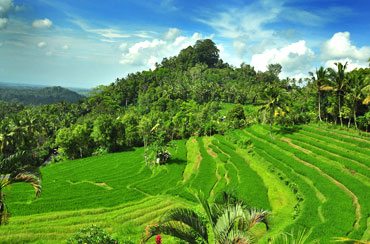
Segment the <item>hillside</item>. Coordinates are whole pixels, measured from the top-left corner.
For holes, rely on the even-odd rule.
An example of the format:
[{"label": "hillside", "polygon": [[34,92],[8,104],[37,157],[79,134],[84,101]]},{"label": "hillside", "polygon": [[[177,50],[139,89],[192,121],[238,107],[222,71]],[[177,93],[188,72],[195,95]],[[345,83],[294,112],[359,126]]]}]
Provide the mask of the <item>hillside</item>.
[{"label": "hillside", "polygon": [[[161,216],[167,210],[174,207],[185,206],[198,208],[193,199],[186,189],[202,189],[211,199],[219,191],[226,188],[233,189],[251,206],[270,210],[274,216],[271,220],[271,229],[266,233],[262,227],[253,229],[260,243],[282,231],[288,231],[292,228],[304,227],[312,231],[310,239],[319,239],[323,243],[329,243],[333,236],[347,236],[355,238],[369,238],[370,226],[367,219],[370,213],[370,165],[368,159],[370,155],[370,140],[341,131],[313,125],[306,125],[289,128],[278,128],[273,131],[278,135],[275,141],[270,138],[268,128],[264,126],[255,126],[242,130],[236,130],[223,136],[217,135],[210,137],[192,137],[187,140],[176,141],[177,149],[173,149],[174,158],[168,164],[152,168],[144,167],[143,148],[137,148],[131,151],[71,161],[50,165],[42,169],[43,177],[43,191],[40,198],[33,200],[33,191],[30,186],[23,184],[14,185],[7,196],[12,214],[9,225],[0,227],[1,243],[23,243],[37,241],[37,243],[63,243],[81,227],[95,223],[120,239],[129,239],[138,244],[145,226]],[[244,140],[250,140],[253,145],[246,147],[242,145]],[[165,243],[174,243],[173,239],[164,236]]]},{"label": "hillside", "polygon": [[26,105],[33,105],[54,104],[62,101],[70,103],[76,102],[85,97],[75,92],[70,90],[59,86],[51,87],[38,88],[34,87],[26,87],[4,86],[0,86],[0,100],[11,103],[16,103]]}]

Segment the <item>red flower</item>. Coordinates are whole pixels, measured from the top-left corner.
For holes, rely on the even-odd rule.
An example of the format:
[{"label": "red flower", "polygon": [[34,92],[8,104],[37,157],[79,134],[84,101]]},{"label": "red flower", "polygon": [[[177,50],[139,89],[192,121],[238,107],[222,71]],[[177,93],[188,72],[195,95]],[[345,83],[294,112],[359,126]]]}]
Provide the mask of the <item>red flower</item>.
[{"label": "red flower", "polygon": [[159,235],[157,235],[156,238],[156,242],[157,244],[161,244],[162,242],[162,237]]}]

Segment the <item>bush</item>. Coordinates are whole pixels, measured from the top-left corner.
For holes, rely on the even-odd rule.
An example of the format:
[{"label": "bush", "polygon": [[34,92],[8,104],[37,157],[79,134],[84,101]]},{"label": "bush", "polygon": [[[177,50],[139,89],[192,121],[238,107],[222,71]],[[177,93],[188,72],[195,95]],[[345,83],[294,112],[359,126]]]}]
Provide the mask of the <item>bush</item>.
[{"label": "bush", "polygon": [[88,228],[81,229],[71,238],[67,241],[67,244],[116,244],[120,243],[118,241],[114,239],[102,229],[94,225],[90,226],[92,227],[86,227]]}]

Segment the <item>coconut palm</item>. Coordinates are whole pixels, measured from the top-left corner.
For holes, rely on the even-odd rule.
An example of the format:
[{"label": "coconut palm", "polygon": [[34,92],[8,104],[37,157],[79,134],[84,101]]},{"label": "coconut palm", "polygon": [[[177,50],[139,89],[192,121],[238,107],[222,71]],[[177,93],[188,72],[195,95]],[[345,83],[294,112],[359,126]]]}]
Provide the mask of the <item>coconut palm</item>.
[{"label": "coconut palm", "polygon": [[[348,91],[346,95],[345,96],[349,101],[350,103],[354,121],[356,129],[358,128],[356,120],[357,108],[357,104],[359,101],[363,101],[364,97],[365,95],[366,97],[366,87],[369,86],[366,81],[361,75],[361,73],[356,70],[353,71],[347,74],[348,80]],[[349,122],[350,124],[350,119]]]},{"label": "coconut palm", "polygon": [[31,166],[26,163],[31,157],[22,151],[0,160],[0,225],[6,223],[9,215],[9,211],[7,206],[5,203],[5,195],[3,191],[4,188],[14,183],[19,183],[21,182],[31,184],[35,190],[36,198],[38,197],[41,191],[41,175],[38,167]]},{"label": "coconut palm", "polygon": [[143,236],[142,242],[144,243],[154,236],[160,234],[164,234],[173,236],[192,244],[201,243],[208,243],[212,242],[209,237],[211,233],[208,233],[207,222],[211,227],[214,239],[214,243],[225,244],[234,244],[238,243],[242,244],[253,243],[256,238],[250,230],[254,226],[259,223],[264,223],[268,229],[267,219],[268,211],[252,209],[247,208],[243,202],[235,198],[230,194],[222,193],[223,197],[220,201],[214,201],[210,204],[203,194],[196,194],[195,196],[201,205],[206,215],[206,220],[192,209],[186,208],[178,208],[170,210],[159,222],[147,226]]},{"label": "coconut palm", "polygon": [[268,112],[269,112],[270,132],[270,137],[273,138],[272,133],[272,127],[275,114],[276,110],[285,110],[285,99],[284,94],[285,90],[281,88],[280,88],[279,84],[270,84],[263,90],[263,95],[266,100],[265,104],[263,105],[259,111]]},{"label": "coconut palm", "polygon": [[313,82],[314,87],[317,91],[318,95],[318,114],[320,121],[322,121],[321,114],[321,96],[324,86],[327,82],[328,78],[328,71],[322,67],[321,66],[319,70],[316,69],[315,75],[313,72],[309,72],[310,77],[311,75],[311,79]]},{"label": "coconut palm", "polygon": [[342,99],[345,87],[347,83],[347,80],[345,71],[347,67],[348,63],[347,61],[344,65],[341,63],[335,63],[337,70],[331,69],[333,68],[328,68],[329,75],[330,79],[329,78],[330,84],[323,89],[327,90],[332,90],[335,92],[338,99],[338,114],[340,119],[341,125],[343,127],[343,123],[341,113],[341,109]]}]

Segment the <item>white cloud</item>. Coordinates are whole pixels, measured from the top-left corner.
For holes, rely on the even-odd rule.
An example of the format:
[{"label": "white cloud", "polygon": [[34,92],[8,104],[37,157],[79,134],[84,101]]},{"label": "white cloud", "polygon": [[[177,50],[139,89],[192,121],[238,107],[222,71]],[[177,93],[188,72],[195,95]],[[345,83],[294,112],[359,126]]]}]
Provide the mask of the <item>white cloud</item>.
[{"label": "white cloud", "polygon": [[8,22],[8,18],[0,18],[0,29],[4,29],[6,26]]},{"label": "white cloud", "polygon": [[239,40],[235,40],[233,43],[233,48],[236,53],[239,57],[242,57],[246,55],[248,51],[248,45],[246,43]]},{"label": "white cloud", "polygon": [[305,71],[309,69],[310,65],[314,58],[314,53],[311,49],[306,46],[306,41],[302,40],[291,44],[280,49],[268,49],[260,54],[256,54],[252,56],[251,65],[255,67],[256,70],[265,71],[267,70],[267,65],[269,64],[278,63],[282,65],[283,76],[288,74],[289,76],[293,76],[302,73],[306,73]]},{"label": "white cloud", "polygon": [[352,59],[356,62],[362,61],[366,61],[370,56],[370,46],[366,46],[359,48],[351,44],[350,36],[350,32],[339,32],[334,34],[332,38],[325,42],[322,47],[322,59]]},{"label": "white cloud", "polygon": [[128,46],[128,44],[124,42],[120,44],[119,48],[120,50],[125,52],[127,50]]},{"label": "white cloud", "polygon": [[63,48],[64,50],[68,50],[69,48],[69,46],[68,45],[64,45]]},{"label": "white cloud", "polygon": [[347,69],[345,70],[349,71],[353,70],[357,68],[367,68],[368,66],[369,65],[365,62],[362,62],[357,60],[353,60],[349,58],[344,58],[346,59],[342,59],[328,60],[325,62],[325,68],[330,68],[328,67],[335,69],[333,70],[337,70],[337,68],[335,65],[335,63],[341,62],[339,63],[345,64],[347,61]]},{"label": "white cloud", "polygon": [[52,22],[52,21],[46,18],[45,19],[41,19],[35,20],[33,21],[32,26],[35,28],[41,29],[45,29],[51,27],[53,23]]},{"label": "white cloud", "polygon": [[9,20],[9,15],[10,13],[15,11],[15,8],[12,0],[0,0],[0,30],[5,28],[6,27]]},{"label": "white cloud", "polygon": [[166,34],[165,32],[164,39],[167,40],[172,41],[178,37],[179,35],[180,37],[181,31],[179,29],[175,28],[169,28],[168,32]]},{"label": "white cloud", "polygon": [[149,41],[147,40],[135,43],[128,50],[128,52],[123,53],[120,63],[126,65],[131,65],[136,66],[139,68],[150,68],[154,69],[155,62],[160,62],[164,57],[168,57],[176,55],[180,52],[179,51],[189,46],[194,44],[197,40],[202,38],[202,35],[198,33],[195,33],[191,36],[179,36],[172,41],[156,39]]},{"label": "white cloud", "polygon": [[40,48],[42,48],[46,46],[46,43],[44,42],[40,42],[36,45]]}]

